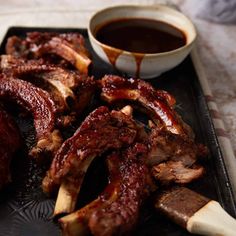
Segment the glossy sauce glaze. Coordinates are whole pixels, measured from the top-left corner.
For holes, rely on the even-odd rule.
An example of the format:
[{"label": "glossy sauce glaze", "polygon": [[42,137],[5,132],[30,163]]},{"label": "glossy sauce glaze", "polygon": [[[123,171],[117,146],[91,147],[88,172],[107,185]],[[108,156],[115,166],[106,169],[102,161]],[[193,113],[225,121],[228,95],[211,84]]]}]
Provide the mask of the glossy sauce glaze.
[{"label": "glossy sauce glaze", "polygon": [[168,51],[174,50],[185,45],[186,43],[186,37],[184,33],[178,29],[171,25],[163,22],[149,19],[135,18],[125,18],[123,19],[119,19],[107,22],[98,28],[95,33],[95,37],[104,44],[114,47],[118,49],[127,51],[135,53],[160,53]]}]

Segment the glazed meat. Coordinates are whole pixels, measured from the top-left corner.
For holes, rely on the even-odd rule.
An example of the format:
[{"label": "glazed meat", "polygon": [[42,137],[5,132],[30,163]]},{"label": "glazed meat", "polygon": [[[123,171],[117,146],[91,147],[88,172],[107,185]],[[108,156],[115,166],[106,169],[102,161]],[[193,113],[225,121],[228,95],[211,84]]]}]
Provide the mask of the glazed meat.
[{"label": "glazed meat", "polygon": [[[73,204],[71,204],[68,211],[70,212],[74,209],[74,205],[76,202],[76,197],[79,191],[85,174],[89,166],[93,159],[108,150],[120,149],[133,143],[137,135],[137,126],[130,116],[127,115],[121,111],[110,111],[105,107],[99,107],[88,116],[72,137],[65,141],[57,153],[48,172],[43,182],[43,188],[45,192],[52,192],[53,190],[61,185],[54,213],[59,215],[61,212],[61,205],[60,201],[63,201],[62,207],[65,208],[65,199],[59,195],[73,196]],[[66,190],[69,193],[65,194]],[[63,209],[62,212],[67,211]]]},{"label": "glazed meat", "polygon": [[57,112],[57,124],[62,127],[70,125],[83,111],[90,103],[92,97],[94,93],[95,87],[95,82],[93,78],[87,76],[81,75],[76,71],[69,70],[61,68],[57,66],[46,64],[41,60],[28,60],[22,59],[9,55],[1,55],[1,68],[2,72],[8,76],[13,76],[30,82],[48,92],[52,98],[56,106]]},{"label": "glazed meat", "polygon": [[204,172],[204,168],[196,164],[199,158],[204,157],[208,154],[208,150],[205,146],[201,144],[197,144],[192,140],[185,136],[177,135],[167,131],[160,130],[156,128],[157,129],[153,129],[149,138],[150,151],[146,163],[150,166],[152,166],[152,174],[157,180],[163,184],[168,184],[172,182],[179,183],[188,183],[202,176]]},{"label": "glazed meat", "polygon": [[19,148],[21,144],[21,139],[19,130],[14,121],[7,113],[0,108],[0,189],[4,186],[11,181],[10,165],[12,157]]},{"label": "glazed meat", "polygon": [[81,209],[69,215],[64,217],[59,220],[63,228],[63,234],[72,236],[80,234],[80,235],[84,235],[89,229],[92,234],[98,236],[121,235],[126,234],[132,230],[133,230],[139,216],[140,207],[150,192],[150,179],[149,172],[146,166],[138,160],[148,153],[145,145],[137,144],[136,145],[122,152],[115,152],[108,157],[107,161],[110,174],[109,179],[109,183],[102,194],[95,200]]},{"label": "glazed meat", "polygon": [[0,56],[1,60],[0,67],[2,72],[9,75],[18,76],[24,74],[33,73],[37,73],[48,72],[56,69],[56,66],[49,64],[44,64],[46,63],[42,60],[28,60],[11,55],[2,55]]},{"label": "glazed meat", "polygon": [[9,77],[8,78],[2,74],[0,76],[0,98],[5,101],[9,100],[17,103],[23,108],[33,114],[36,134],[37,139],[37,143],[35,147],[31,151],[31,155],[36,158],[40,156],[41,152],[45,154],[52,154],[61,146],[62,140],[59,131],[55,129],[55,111],[56,113],[55,105],[48,93],[40,89],[25,81]]},{"label": "glazed meat", "polygon": [[153,167],[152,169],[152,173],[153,177],[159,181],[162,185],[167,185],[171,183],[186,184],[198,179],[202,176],[204,172],[204,168],[201,166],[194,165],[190,167],[185,166],[181,161],[169,161],[162,163]]},{"label": "glazed meat", "polygon": [[33,60],[28,60],[23,58],[19,58],[11,55],[1,55],[1,61],[0,65],[1,71],[5,74],[17,77],[22,77],[26,79],[27,79],[26,75],[31,76],[37,76],[38,80],[42,78],[49,80],[55,80],[60,81],[63,85],[72,90],[77,88],[79,84],[80,78],[80,77],[84,78],[84,76],[81,76],[78,71],[74,70],[68,70],[64,68],[51,64],[46,63],[43,59]]},{"label": "glazed meat", "polygon": [[56,33],[51,33],[29,32],[24,40],[20,38],[15,36],[8,38],[6,46],[6,53],[12,55],[29,59],[36,59],[41,58],[46,56],[50,58],[50,63],[51,61],[56,62],[55,58],[51,59],[52,55],[50,54],[56,55],[72,64],[76,68],[80,71],[81,74],[88,74],[88,68],[91,62],[87,51],[85,47],[84,39],[82,35],[77,33],[60,34]]},{"label": "glazed meat", "polygon": [[173,107],[175,103],[175,99],[171,95],[164,91],[160,90],[155,90],[149,83],[136,79],[125,79],[118,76],[111,75],[109,76],[105,76],[100,82],[102,90],[101,95],[104,100],[110,103],[121,100],[129,100],[139,102],[147,111],[148,115],[150,115],[153,121],[151,126],[152,130],[148,143],[150,148],[150,152],[147,158],[146,162],[149,166],[153,166],[152,171],[153,176],[162,184],[168,184],[172,182],[179,183],[188,183],[198,178],[203,175],[204,171],[202,167],[195,164],[199,156],[207,156],[207,149],[202,145],[194,143],[194,136],[190,127],[184,123],[178,114],[174,111]]},{"label": "glazed meat", "polygon": [[101,95],[102,99],[110,103],[121,100],[135,101],[141,104],[151,117],[156,125],[165,129],[173,133],[178,134],[192,136],[192,132],[189,126],[183,123],[183,122],[177,114],[172,107],[175,102],[174,98],[166,92],[162,91],[155,90],[150,84],[141,80],[135,79],[126,79],[118,76],[112,75],[108,75],[103,77],[100,83],[102,91]]},{"label": "glazed meat", "polygon": [[[90,104],[94,94],[96,88],[96,84],[94,78],[82,75],[81,75],[75,71],[67,70],[61,68],[57,68],[57,69],[46,73],[42,73],[32,77],[33,79],[33,83],[37,86],[42,88],[50,93],[57,106],[57,110],[61,112],[61,122],[59,122],[62,126],[66,126],[67,124],[71,124],[74,119],[78,118],[85,109]],[[63,116],[67,116],[70,120],[67,122],[63,122]]]},{"label": "glazed meat", "polygon": [[159,164],[160,162],[169,160],[176,161],[181,161],[184,165],[189,166],[193,165],[197,161],[199,157],[205,157],[208,152],[205,146],[201,144],[197,144],[192,140],[187,137],[177,135],[167,131],[159,130],[158,128],[154,128],[151,132],[149,139],[149,143],[151,147],[148,162],[152,165]]},{"label": "glazed meat", "polygon": [[[120,165],[118,165],[120,173],[120,187],[117,198],[113,199],[115,200],[93,212],[89,220],[89,227],[93,235],[107,236],[110,235],[123,235],[134,229],[138,219],[139,215],[140,208],[143,202],[148,195],[150,190],[149,187],[149,172],[146,166],[140,162],[138,162],[136,158],[138,154],[133,152],[133,150],[128,150],[131,152],[123,152],[122,159]],[[118,159],[118,157],[112,156],[110,157]]]}]

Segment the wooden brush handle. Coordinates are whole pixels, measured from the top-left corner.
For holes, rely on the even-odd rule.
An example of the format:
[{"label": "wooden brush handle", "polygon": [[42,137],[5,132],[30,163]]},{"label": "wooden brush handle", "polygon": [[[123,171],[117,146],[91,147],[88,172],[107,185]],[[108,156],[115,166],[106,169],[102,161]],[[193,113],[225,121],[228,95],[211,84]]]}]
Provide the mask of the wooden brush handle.
[{"label": "wooden brush handle", "polygon": [[189,219],[187,223],[187,230],[191,233],[209,236],[235,236],[236,234],[236,220],[229,215],[220,205],[218,202],[211,200],[203,207],[199,210],[191,217]]}]

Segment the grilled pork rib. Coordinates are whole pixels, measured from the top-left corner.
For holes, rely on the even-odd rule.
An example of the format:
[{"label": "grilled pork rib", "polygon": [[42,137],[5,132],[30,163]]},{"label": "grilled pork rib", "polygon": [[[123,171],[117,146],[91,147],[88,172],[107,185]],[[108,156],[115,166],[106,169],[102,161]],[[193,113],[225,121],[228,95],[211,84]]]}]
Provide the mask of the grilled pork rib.
[{"label": "grilled pork rib", "polygon": [[151,149],[148,162],[152,165],[159,164],[160,162],[169,160],[176,161],[181,161],[184,165],[189,166],[193,165],[197,161],[199,157],[205,157],[207,154],[207,148],[201,144],[197,144],[192,140],[187,137],[179,135],[174,134],[168,131],[160,130],[157,128],[153,128],[149,137],[149,142]]},{"label": "grilled pork rib", "polygon": [[[12,55],[29,59],[37,59],[49,54],[54,54],[64,59],[69,62],[83,74],[88,74],[88,68],[91,62],[89,58],[88,53],[85,47],[84,39],[82,35],[77,33],[60,34],[54,33],[49,33],[31,32],[27,34],[26,39],[22,39],[15,36],[8,38],[6,46],[6,53]],[[54,59],[50,61],[55,61]]]},{"label": "grilled pork rib", "polygon": [[28,60],[11,55],[2,55],[0,56],[1,60],[0,67],[1,71],[5,73],[6,74],[16,76],[16,77],[23,74],[36,73],[48,72],[53,70],[57,67],[51,64],[47,64],[42,60]]},{"label": "grilled pork rib", "polygon": [[[121,111],[110,111],[105,107],[99,107],[88,116],[72,137],[65,141],[57,153],[47,174],[43,182],[43,188],[45,192],[52,192],[53,190],[61,185],[59,192],[58,203],[60,209],[60,194],[65,195],[66,188],[69,193],[67,195],[73,195],[73,199],[70,200],[74,202],[69,211],[74,210],[74,205],[76,201],[76,197],[79,191],[85,174],[90,164],[95,157],[100,155],[106,151],[112,149],[119,149],[122,147],[127,146],[134,142],[137,135],[137,126],[130,116],[128,116]],[[55,214],[62,213],[57,208],[57,204],[56,203]]]},{"label": "grilled pork rib", "polygon": [[204,167],[196,165],[196,163],[200,157],[204,157],[208,154],[208,150],[205,146],[201,144],[197,144],[192,140],[185,136],[174,134],[168,131],[159,130],[158,128],[154,128],[151,133],[149,137],[150,152],[146,161],[148,166],[152,167],[152,173],[155,178],[162,184],[168,184],[172,182],[179,183],[188,183],[202,176],[204,172]]},{"label": "grilled pork rib", "polygon": [[[149,173],[148,169],[144,164],[137,160],[139,155],[144,155],[144,153],[137,153],[131,149],[130,150],[123,152],[121,157],[120,164],[118,165],[120,173],[120,188],[116,198],[112,201],[110,201],[106,206],[105,204],[100,208],[94,210],[89,220],[89,227],[93,235],[100,236],[123,235],[133,230],[137,222],[139,215],[140,208],[145,199],[150,193],[149,177]],[[117,154],[113,154],[110,158],[118,159]]]},{"label": "grilled pork rib", "polygon": [[95,83],[94,78],[78,74],[78,71],[67,70],[54,65],[46,64],[41,60],[28,60],[22,59],[9,55],[1,55],[1,69],[4,74],[22,79],[32,83],[38,87],[41,88],[49,93],[56,106],[57,114],[57,124],[62,127],[70,125],[83,111],[90,103],[92,97],[95,89]]},{"label": "grilled pork rib", "polygon": [[14,154],[19,148],[21,144],[21,139],[19,130],[14,121],[7,113],[0,108],[0,189],[8,183],[10,182],[11,178],[10,170],[10,166],[11,160]]},{"label": "grilled pork rib", "polygon": [[48,153],[53,153],[61,146],[62,140],[59,131],[55,129],[55,105],[48,93],[40,89],[25,81],[14,78],[8,78],[4,75],[0,74],[0,98],[5,100],[9,100],[17,103],[24,108],[33,114],[37,140],[37,144],[31,151],[31,156],[38,157],[42,151]]},{"label": "grilled pork rib", "polygon": [[191,130],[185,123],[183,126],[183,122],[172,108],[175,102],[174,98],[166,92],[156,90],[148,83],[141,80],[135,79],[126,79],[118,76],[112,75],[107,75],[101,79],[100,84],[102,91],[101,95],[102,99],[110,103],[121,100],[128,100],[135,101],[139,103],[146,109],[156,125],[160,127],[160,126],[171,132],[177,134],[186,135],[190,136]]},{"label": "grilled pork rib", "polygon": [[83,236],[87,231],[91,231],[93,235],[99,236],[120,235],[127,233],[133,229],[137,222],[141,205],[150,192],[149,185],[149,172],[146,166],[139,161],[140,157],[147,154],[147,149],[145,145],[137,144],[136,145],[122,152],[117,151],[108,156],[107,161],[110,174],[109,177],[109,183],[101,195],[95,200],[81,209],[69,215],[64,217],[59,220],[63,228],[63,235],[73,236],[78,235],[78,231]]},{"label": "grilled pork rib", "polygon": [[119,194],[120,188],[120,173],[119,169],[120,163],[120,159],[118,159],[110,157],[106,160],[109,172],[109,176],[108,178],[109,182],[105,189],[100,195],[99,197],[79,210],[76,211],[66,216],[59,219],[59,221],[62,227],[64,236],[82,235],[87,234],[89,230],[88,225],[89,219],[94,211],[95,211],[99,208],[110,203],[117,199],[117,195]]}]

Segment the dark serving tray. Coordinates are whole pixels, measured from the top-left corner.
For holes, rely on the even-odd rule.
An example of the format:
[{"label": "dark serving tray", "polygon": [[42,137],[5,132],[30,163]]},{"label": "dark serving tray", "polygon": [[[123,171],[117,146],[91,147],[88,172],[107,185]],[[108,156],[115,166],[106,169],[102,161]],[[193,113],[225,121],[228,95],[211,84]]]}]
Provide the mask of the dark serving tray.
[{"label": "dark serving tray", "polygon": [[[206,173],[204,177],[188,186],[190,188],[208,197],[219,201],[228,213],[235,217],[236,213],[235,197],[232,191],[227,172],[208,109],[196,72],[189,56],[184,62],[174,69],[154,79],[148,81],[157,88],[165,89],[175,96],[177,103],[176,109],[187,123],[191,125],[196,135],[197,141],[203,143],[208,146],[210,153],[208,157],[202,163],[206,169]],[[12,183],[1,192],[0,197],[0,236],[53,236],[60,235],[60,230],[58,225],[51,220],[55,200],[43,194],[40,186],[45,170],[32,161],[27,158],[27,147],[16,155],[12,165]],[[141,212],[140,221],[132,235],[138,235],[185,236],[190,235],[189,233],[157,213],[153,208],[150,200]],[[88,48],[92,54],[93,60],[93,68],[91,74],[100,79],[102,75],[111,73],[115,74],[119,73],[110,66],[101,61],[95,54],[88,40],[87,30],[82,29],[42,28],[11,27],[8,31],[0,47],[0,53],[4,55],[4,49],[7,38],[12,35],[23,36],[29,31],[66,32],[78,32],[84,35],[86,42]],[[15,117],[18,123],[27,146],[32,145],[33,133],[32,121],[25,118]],[[89,179],[92,186],[97,186],[97,177]],[[85,194],[85,202],[92,198]]]}]

